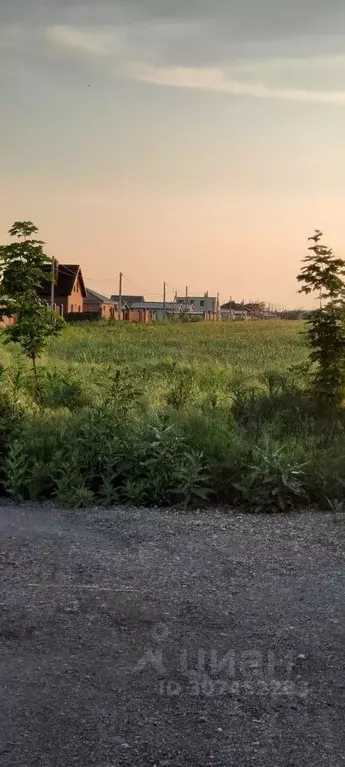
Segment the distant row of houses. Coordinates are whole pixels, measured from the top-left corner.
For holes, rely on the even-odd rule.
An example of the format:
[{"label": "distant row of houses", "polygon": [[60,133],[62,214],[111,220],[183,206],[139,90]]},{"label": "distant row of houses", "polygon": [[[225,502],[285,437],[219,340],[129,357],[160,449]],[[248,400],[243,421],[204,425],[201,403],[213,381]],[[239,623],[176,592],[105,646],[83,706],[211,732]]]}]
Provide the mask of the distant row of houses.
[{"label": "distant row of houses", "polygon": [[[152,313],[152,319],[162,319],[166,316],[185,314],[189,314],[192,318],[217,319],[228,320],[252,318],[263,318],[270,315],[265,309],[264,303],[238,303],[234,301],[230,301],[224,304],[220,305],[216,297],[211,297],[206,294],[203,296],[176,296],[174,301],[166,302],[161,302],[157,301],[151,302],[146,301],[144,296],[125,295],[121,296],[122,303],[131,309],[139,311],[146,309]],[[111,299],[118,304],[120,299],[120,295],[112,295]]]},{"label": "distant row of houses", "polygon": [[[54,305],[57,311],[67,319],[97,319],[116,320],[121,319],[142,322],[148,322],[152,319],[150,313],[146,307],[141,311],[131,309],[124,300],[120,302],[113,297],[110,298],[93,290],[85,285],[80,265],[60,264],[55,261]],[[38,292],[43,301],[51,302],[51,295],[50,266],[46,265],[47,279],[43,283]]]},{"label": "distant row of houses", "polygon": [[[143,295],[112,295],[110,298],[93,290],[85,285],[80,265],[70,264],[61,264],[55,260],[54,304],[57,312],[68,319],[90,319],[125,320],[145,323],[166,318],[178,318],[182,315],[188,315],[191,319],[218,320],[229,320],[266,317],[264,304],[259,304],[230,301],[220,306],[217,297],[210,297],[207,293],[203,296],[180,296],[176,295],[174,301],[146,301]],[[41,298],[49,304],[51,300],[51,267],[48,263],[45,268],[47,276],[38,291]]]},{"label": "distant row of houses", "polygon": [[[123,320],[148,323],[152,320],[152,314],[148,306],[134,308],[123,299],[121,302],[113,297],[109,298],[89,288],[85,284],[80,265],[72,264],[61,264],[55,260],[54,301],[54,307],[56,312],[65,318],[79,320],[92,319]],[[38,289],[38,294],[42,300],[48,304],[51,304],[51,267],[48,263],[43,269],[47,276]],[[9,324],[13,319],[1,315],[1,305],[0,307],[0,325]]]},{"label": "distant row of houses", "polygon": [[192,315],[195,319],[202,318],[212,319],[210,318],[216,314],[216,298],[205,296],[201,297],[189,296],[180,297],[176,296],[174,301],[146,301],[144,295],[124,295],[120,297],[119,295],[112,295],[111,299],[118,305],[121,299],[121,304],[132,311],[150,311],[152,320],[161,320],[167,317],[177,317],[181,315]]}]

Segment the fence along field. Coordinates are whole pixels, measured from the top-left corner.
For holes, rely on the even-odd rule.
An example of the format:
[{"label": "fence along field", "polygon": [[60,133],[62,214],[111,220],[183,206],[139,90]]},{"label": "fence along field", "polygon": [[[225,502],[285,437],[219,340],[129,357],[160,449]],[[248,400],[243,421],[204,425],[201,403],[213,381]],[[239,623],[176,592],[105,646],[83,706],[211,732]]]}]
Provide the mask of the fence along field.
[{"label": "fence along field", "polygon": [[331,429],[311,411],[305,391],[308,377],[307,356],[302,323],[283,321],[259,321],[255,322],[196,324],[183,323],[147,325],[89,324],[66,326],[59,337],[51,339],[39,365],[41,397],[37,404],[30,370],[17,347],[0,345],[2,389],[0,474],[1,492],[18,499],[53,499],[61,505],[82,506],[120,503],[193,506],[227,503],[256,511],[288,510],[313,503],[328,508],[340,507],[345,479],[345,439],[342,421]]}]

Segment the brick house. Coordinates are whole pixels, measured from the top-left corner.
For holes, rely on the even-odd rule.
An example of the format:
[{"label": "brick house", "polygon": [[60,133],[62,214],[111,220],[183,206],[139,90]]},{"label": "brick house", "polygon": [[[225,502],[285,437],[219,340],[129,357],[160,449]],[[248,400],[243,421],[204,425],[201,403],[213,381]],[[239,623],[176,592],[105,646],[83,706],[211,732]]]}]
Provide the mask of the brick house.
[{"label": "brick house", "polygon": [[[146,303],[144,296],[132,295],[127,295],[123,294],[121,297],[121,319],[118,311],[118,318],[128,322],[148,324],[152,321],[153,313]],[[118,306],[120,301],[120,296],[117,294],[111,296],[111,300],[115,302]]]},{"label": "brick house", "polygon": [[84,306],[83,311],[86,313],[94,314],[103,319],[118,319],[118,310],[117,303],[113,300],[86,287],[86,294],[84,300]]},{"label": "brick house", "polygon": [[[58,311],[64,316],[73,313],[79,313],[83,312],[86,293],[84,282],[80,266],[79,265],[61,264],[55,261],[55,270],[54,302]],[[39,296],[45,301],[50,304],[51,296],[51,281],[47,278],[38,291]],[[44,270],[49,276],[51,272],[50,265],[45,265]]]},{"label": "brick house", "polygon": [[152,311],[149,309],[143,308],[145,309],[128,308],[126,306],[122,312],[122,319],[128,322],[148,324],[152,322]]}]

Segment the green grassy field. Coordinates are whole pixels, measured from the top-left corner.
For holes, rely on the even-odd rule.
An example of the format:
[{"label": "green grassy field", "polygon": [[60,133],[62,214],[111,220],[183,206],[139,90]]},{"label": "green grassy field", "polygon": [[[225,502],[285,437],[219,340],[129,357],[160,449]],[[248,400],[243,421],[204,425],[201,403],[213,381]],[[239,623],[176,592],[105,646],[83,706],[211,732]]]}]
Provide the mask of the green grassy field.
[{"label": "green grassy field", "polygon": [[51,343],[48,353],[49,360],[75,362],[82,364],[94,363],[105,364],[111,363],[128,365],[134,369],[160,369],[167,365],[179,362],[201,368],[216,365],[224,365],[251,373],[260,373],[269,367],[285,370],[289,366],[306,359],[305,346],[300,332],[303,327],[303,323],[283,321],[258,321],[256,322],[214,323],[185,323],[140,325],[116,323],[107,325],[85,324],[68,326],[61,337]]},{"label": "green grassy field", "polygon": [[307,382],[306,362],[308,356],[302,323],[287,321],[260,321],[231,323],[188,323],[140,325],[90,323],[66,326],[60,336],[51,340],[40,362],[40,401],[36,402],[30,367],[17,348],[0,343],[3,400],[0,427],[3,436],[0,451],[0,483],[3,492],[17,498],[41,499],[54,498],[59,503],[74,505],[125,503],[198,505],[225,502],[260,511],[285,510],[313,502],[326,507],[340,505],[345,483],[345,444],[343,419],[331,424],[316,415],[306,394]]},{"label": "green grassy field", "polygon": [[68,325],[61,336],[51,342],[43,362],[52,368],[69,371],[89,388],[93,384],[93,388],[111,366],[125,367],[132,375],[136,374],[153,405],[158,407],[179,368],[188,368],[199,391],[199,399],[213,391],[221,397],[231,378],[241,378],[247,382],[258,383],[264,371],[273,370],[282,372],[306,360],[306,350],[303,338],[301,323],[278,321],[268,322],[253,322],[223,323],[187,323],[140,325],[132,324]]},{"label": "green grassy field", "polygon": [[[278,371],[282,373],[306,360],[307,355],[303,335],[303,323],[280,321],[259,321],[253,322],[221,323],[185,323],[141,325],[117,323],[66,325],[61,336],[52,338],[40,363],[41,369],[48,368],[51,374],[66,375],[77,381],[92,405],[92,400],[102,388],[103,381],[111,368],[120,367],[140,383],[153,407],[159,407],[177,372],[181,369],[190,374],[198,391],[199,400],[213,392],[221,398],[223,393],[228,390],[229,380],[243,380],[248,385],[260,385],[262,376],[267,371]],[[18,349],[0,345],[0,361],[10,366],[18,357]]]}]

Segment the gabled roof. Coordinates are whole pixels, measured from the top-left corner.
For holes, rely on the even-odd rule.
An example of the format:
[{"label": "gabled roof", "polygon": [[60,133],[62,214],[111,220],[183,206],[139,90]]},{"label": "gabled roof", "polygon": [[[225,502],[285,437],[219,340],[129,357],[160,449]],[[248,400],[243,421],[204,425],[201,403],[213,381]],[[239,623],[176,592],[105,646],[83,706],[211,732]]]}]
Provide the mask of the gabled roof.
[{"label": "gabled roof", "polygon": [[[208,301],[216,301],[216,297],[210,296],[206,296],[205,294],[201,296],[187,296],[187,300],[188,302],[199,301],[203,301],[207,298]],[[179,303],[186,303],[186,296],[178,296],[175,300]]]},{"label": "gabled roof", "polygon": [[105,304],[110,304],[115,305],[115,301],[87,287],[86,288],[86,301],[93,301]]},{"label": "gabled roof", "polygon": [[[81,294],[85,299],[86,292],[81,270],[79,265],[61,264],[56,262],[55,269],[55,294],[60,297],[68,296],[71,294],[77,277],[79,277],[81,288]],[[42,284],[38,291],[40,296],[50,296],[51,286],[51,282],[48,278]],[[51,275],[51,268],[50,264],[46,264],[43,268],[43,270],[47,275]]]},{"label": "gabled roof", "polygon": [[[130,308],[134,310],[139,309],[145,309],[155,311],[153,310],[163,311],[164,307],[164,302],[154,302],[138,301],[133,303]],[[166,311],[174,311],[178,314],[181,310],[181,307],[176,304],[176,302],[166,302],[165,307]]]},{"label": "gabled roof", "polygon": [[[131,304],[135,302],[143,302],[145,301],[144,296],[124,295],[122,295],[121,298],[123,303]],[[119,295],[112,295],[111,298],[112,301],[118,302],[120,297]]]},{"label": "gabled roof", "polygon": [[245,311],[246,307],[242,303],[238,303],[234,301],[229,301],[221,306],[221,310],[226,310],[230,311],[230,309],[233,311]]},{"label": "gabled roof", "polygon": [[265,302],[259,301],[248,301],[250,302],[246,302],[245,305],[246,307],[255,308],[262,308],[265,306]]}]

